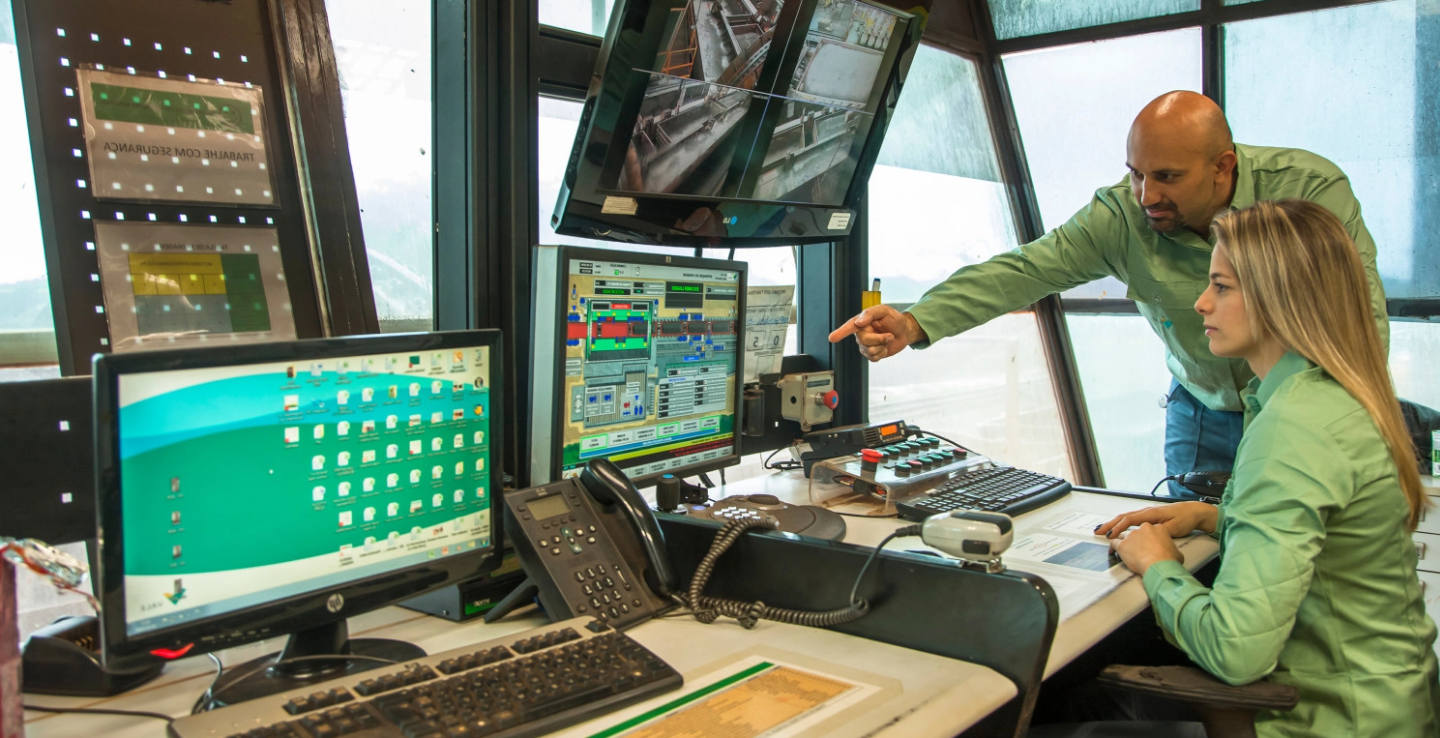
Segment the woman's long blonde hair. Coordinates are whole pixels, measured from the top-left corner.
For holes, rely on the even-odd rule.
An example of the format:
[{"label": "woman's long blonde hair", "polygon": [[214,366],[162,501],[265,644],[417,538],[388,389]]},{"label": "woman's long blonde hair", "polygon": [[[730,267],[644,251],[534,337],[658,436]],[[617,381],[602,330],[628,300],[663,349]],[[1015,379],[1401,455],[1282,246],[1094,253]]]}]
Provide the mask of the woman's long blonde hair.
[{"label": "woman's long blonde hair", "polygon": [[1405,426],[1386,363],[1386,357],[1372,312],[1366,275],[1356,247],[1340,220],[1326,209],[1306,200],[1257,201],[1254,206],[1222,214],[1213,225],[1218,247],[1224,248],[1239,282],[1252,335],[1261,340],[1273,336],[1288,349],[1318,365],[1352,395],[1370,415],[1388,447],[1410,509],[1409,526],[1413,531],[1427,502],[1420,485],[1412,441]]}]

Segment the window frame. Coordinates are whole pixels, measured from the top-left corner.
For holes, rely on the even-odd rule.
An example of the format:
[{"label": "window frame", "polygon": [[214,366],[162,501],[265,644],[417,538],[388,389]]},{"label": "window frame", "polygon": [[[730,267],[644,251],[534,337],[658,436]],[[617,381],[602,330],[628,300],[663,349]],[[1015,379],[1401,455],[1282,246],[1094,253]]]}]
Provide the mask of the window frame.
[{"label": "window frame", "polygon": [[[1220,0],[1202,0],[1201,10],[1003,40],[993,40],[993,24],[984,23],[992,37],[989,49],[998,56],[1017,52],[1038,50],[1081,43],[1110,40],[1131,36],[1198,27],[1202,35],[1202,92],[1225,109],[1224,70],[1225,46],[1225,25],[1236,22],[1382,2],[1387,0],[1267,0],[1227,6]],[[1433,298],[1413,298],[1387,299],[1387,313],[1392,319],[1430,321],[1440,320],[1440,296]],[[1063,311],[1086,314],[1139,314],[1132,300],[1122,298],[1065,298],[1060,300]],[[1026,167],[1026,185],[1033,191]]]},{"label": "window frame", "polygon": [[[991,107],[1004,118],[1003,139],[1014,154],[1000,153],[1008,182],[1013,177],[1017,190],[1013,195],[1022,229],[1022,242],[1030,242],[1044,233],[1030,173],[1001,58],[1007,54],[1197,27],[1201,30],[1202,93],[1224,108],[1225,25],[1241,21],[1368,4],[1386,0],[1267,0],[1226,7],[1221,0],[1202,0],[1201,10],[1003,40],[996,40],[988,0],[977,0],[981,15],[979,27],[984,38],[983,53],[990,61],[1000,105]],[[1065,419],[1076,432],[1068,435],[1081,483],[1103,486],[1103,475],[1065,321],[1065,313],[1104,315],[1139,315],[1135,302],[1124,298],[1062,298],[1055,294],[1035,305],[1042,329],[1047,331],[1047,349],[1064,403],[1062,412],[1074,415]],[[1393,319],[1437,322],[1440,318],[1440,296],[1432,298],[1387,299],[1387,314]],[[992,126],[997,122],[992,111]]]}]

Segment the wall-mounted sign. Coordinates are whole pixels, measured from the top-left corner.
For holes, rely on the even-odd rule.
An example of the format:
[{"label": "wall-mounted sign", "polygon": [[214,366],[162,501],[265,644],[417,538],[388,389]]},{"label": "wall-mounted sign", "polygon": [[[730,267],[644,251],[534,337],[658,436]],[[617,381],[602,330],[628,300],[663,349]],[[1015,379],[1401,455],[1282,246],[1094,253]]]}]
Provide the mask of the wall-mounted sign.
[{"label": "wall-mounted sign", "polygon": [[112,348],[116,352],[218,343],[294,340],[296,331],[276,233],[274,228],[169,225],[114,222],[95,222],[96,242]]},{"label": "wall-mounted sign", "polygon": [[77,69],[79,95],[83,114],[93,192],[96,199],[155,200],[268,206],[276,203],[266,144],[261,87],[241,83],[177,78],[108,71],[99,66]]}]

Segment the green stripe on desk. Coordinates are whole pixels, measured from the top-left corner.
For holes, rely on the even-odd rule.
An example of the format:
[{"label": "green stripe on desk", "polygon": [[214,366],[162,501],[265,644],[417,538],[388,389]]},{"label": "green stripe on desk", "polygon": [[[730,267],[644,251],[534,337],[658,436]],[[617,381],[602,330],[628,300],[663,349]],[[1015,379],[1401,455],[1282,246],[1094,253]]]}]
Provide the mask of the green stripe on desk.
[{"label": "green stripe on desk", "polygon": [[622,723],[592,735],[588,738],[607,738],[629,730],[647,721],[695,701],[765,670],[772,668],[775,664],[763,662],[750,668],[642,714]]}]

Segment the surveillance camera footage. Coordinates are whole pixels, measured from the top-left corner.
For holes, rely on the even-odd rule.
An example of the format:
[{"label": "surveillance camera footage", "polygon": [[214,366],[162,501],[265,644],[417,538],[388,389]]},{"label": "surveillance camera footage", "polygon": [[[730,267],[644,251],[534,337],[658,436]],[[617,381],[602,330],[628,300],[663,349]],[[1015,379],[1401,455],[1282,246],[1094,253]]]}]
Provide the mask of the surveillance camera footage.
[{"label": "surveillance camera footage", "polygon": [[[650,76],[618,177],[617,189],[632,192],[830,204],[842,203],[858,163],[856,155],[875,116],[871,100],[898,18],[896,11],[854,0],[819,0],[803,37],[775,39],[782,0],[691,0],[673,9],[652,69],[635,71]],[[803,43],[794,71],[783,80],[784,96],[755,90],[773,46],[777,51],[776,64],[786,44]],[[762,105],[763,113],[750,115]]]}]

